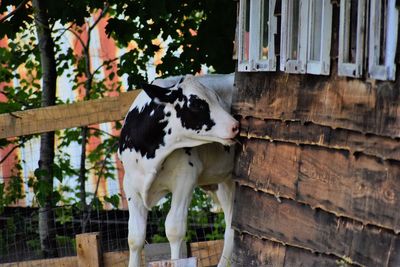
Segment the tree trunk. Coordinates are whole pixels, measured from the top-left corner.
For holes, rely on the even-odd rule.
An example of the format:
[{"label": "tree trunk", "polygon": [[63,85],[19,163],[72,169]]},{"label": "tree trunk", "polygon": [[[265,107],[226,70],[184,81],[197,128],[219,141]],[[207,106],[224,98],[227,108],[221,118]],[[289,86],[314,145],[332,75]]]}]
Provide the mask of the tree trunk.
[{"label": "tree trunk", "polygon": [[[45,202],[39,209],[39,230],[41,249],[45,258],[57,256],[56,241],[56,237],[52,199],[53,181],[54,145],[55,147],[54,132],[49,132],[41,135],[41,141],[39,167],[43,174],[39,178],[43,182],[48,183],[49,192],[46,192],[46,198]],[[55,104],[56,94],[56,81],[57,77],[55,57],[54,44],[48,22],[47,10],[43,1],[36,0],[32,2],[39,46],[42,71],[42,107],[50,106]]]},{"label": "tree trunk", "polygon": [[[79,176],[80,186],[80,198],[82,210],[82,216],[81,227],[82,233],[87,232],[87,225],[90,219],[90,209],[86,202],[86,191],[85,186],[87,169],[86,171],[86,147],[89,136],[89,130],[87,126],[81,128],[82,145],[81,143],[81,156]],[[89,49],[90,46],[91,30],[92,29],[88,28],[88,33],[87,41],[83,50],[85,61],[85,73],[86,77],[85,86],[85,93],[84,100],[90,100],[90,93],[92,88],[92,84],[93,76],[91,72],[90,50]]]},{"label": "tree trunk", "polygon": [[85,125],[81,130],[82,143],[81,146],[81,151],[80,168],[79,172],[80,194],[80,199],[82,212],[81,217],[81,232],[83,233],[87,232],[87,224],[90,218],[88,216],[88,207],[86,201],[86,190],[85,186],[86,178],[86,149],[88,134],[88,129]]}]

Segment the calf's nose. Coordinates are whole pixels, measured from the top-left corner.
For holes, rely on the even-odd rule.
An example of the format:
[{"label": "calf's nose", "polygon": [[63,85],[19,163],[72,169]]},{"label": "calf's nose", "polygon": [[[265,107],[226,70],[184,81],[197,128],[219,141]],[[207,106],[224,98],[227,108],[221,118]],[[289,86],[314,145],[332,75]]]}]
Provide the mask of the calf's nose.
[{"label": "calf's nose", "polygon": [[232,130],[232,134],[233,136],[237,136],[239,132],[240,126],[239,127],[239,122],[236,121],[233,125]]}]

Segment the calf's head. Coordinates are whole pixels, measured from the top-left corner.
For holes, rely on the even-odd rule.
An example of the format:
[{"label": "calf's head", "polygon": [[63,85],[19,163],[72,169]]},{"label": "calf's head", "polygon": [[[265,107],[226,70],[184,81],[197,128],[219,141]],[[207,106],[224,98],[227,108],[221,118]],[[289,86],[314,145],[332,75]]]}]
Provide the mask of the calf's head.
[{"label": "calf's head", "polygon": [[168,125],[166,125],[166,134],[170,136],[168,140],[174,142],[179,143],[183,146],[194,145],[211,142],[218,142],[224,145],[229,145],[234,143],[233,138],[235,138],[239,130],[239,124],[224,108],[223,102],[215,92],[205,87],[193,77],[187,77],[182,83],[178,83],[174,86],[170,88],[161,88],[155,85],[148,84],[143,86],[144,91],[151,98],[153,102],[164,107],[164,112],[168,117]]},{"label": "calf's head", "polygon": [[178,83],[170,88],[163,88],[149,84],[143,85],[143,90],[148,96],[141,94],[135,101],[125,120],[121,133],[119,148],[120,155],[123,155],[125,150],[135,151],[141,155],[141,157],[149,159],[158,157],[158,151],[163,150],[160,155],[170,152],[178,148],[185,147],[191,147],[212,142],[218,142],[224,145],[230,145],[234,143],[233,138],[238,134],[239,128],[238,122],[224,108],[223,102],[215,92],[205,87],[193,77],[187,77],[182,83]]}]

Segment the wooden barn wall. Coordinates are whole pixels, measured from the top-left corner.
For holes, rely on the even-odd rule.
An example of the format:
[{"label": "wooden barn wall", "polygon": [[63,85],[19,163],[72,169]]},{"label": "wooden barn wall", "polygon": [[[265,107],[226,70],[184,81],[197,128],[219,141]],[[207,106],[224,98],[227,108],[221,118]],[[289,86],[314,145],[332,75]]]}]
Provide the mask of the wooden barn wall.
[{"label": "wooden barn wall", "polygon": [[398,65],[396,82],[387,82],[364,79],[356,79],[337,76],[337,58],[338,6],[334,6],[331,58],[331,72],[330,76],[306,75],[290,75],[282,72],[236,73],[236,85],[240,91],[234,105],[234,113],[240,117],[242,145],[237,154],[234,176],[238,183],[235,199],[233,225],[236,232],[234,252],[234,266],[400,266],[400,78]]}]

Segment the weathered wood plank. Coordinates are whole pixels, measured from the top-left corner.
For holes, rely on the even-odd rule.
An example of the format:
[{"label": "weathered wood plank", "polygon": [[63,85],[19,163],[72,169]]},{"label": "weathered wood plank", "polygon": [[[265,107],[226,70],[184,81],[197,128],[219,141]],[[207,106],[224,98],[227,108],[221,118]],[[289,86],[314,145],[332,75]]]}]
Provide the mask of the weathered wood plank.
[{"label": "weathered wood plank", "polygon": [[[49,266],[70,267],[74,267],[78,266],[78,259],[75,255],[70,257],[66,257],[47,259],[34,260],[30,261],[14,262],[10,263],[0,264],[0,267],[41,267],[41,266],[45,267]],[[119,252],[108,252],[103,254],[103,259],[104,267],[125,267],[128,265],[129,255],[129,251],[121,251]],[[142,252],[142,267],[145,267],[144,260],[144,255]]]},{"label": "weathered wood plank", "polygon": [[216,266],[218,263],[220,259],[222,253],[223,247],[223,240],[215,240],[213,241],[206,241],[202,242],[190,243],[190,248],[191,254],[192,256],[197,258],[197,266],[199,267],[203,267]]},{"label": "weathered wood plank", "polygon": [[80,234],[76,236],[77,256],[78,267],[96,267],[103,266],[103,263],[100,242],[100,235],[97,231],[96,233],[90,233]]},{"label": "weathered wood plank", "polygon": [[117,97],[106,97],[96,100],[92,100],[70,104],[61,105],[15,112],[11,114],[0,114],[0,138],[19,136],[40,133],[62,129],[120,120],[124,117],[131,104],[140,91],[140,89],[126,93],[122,93]]},{"label": "weathered wood plank", "polygon": [[333,129],[327,126],[323,126],[312,123],[303,124],[297,121],[264,120],[249,117],[241,119],[241,136],[246,137],[253,137],[271,140],[289,142],[300,144],[311,144],[330,148],[347,150],[352,153],[361,152],[368,155],[372,155],[384,159],[389,159],[400,160],[400,139],[395,139],[374,135],[366,135],[353,131],[342,129]]},{"label": "weathered wood plank", "polygon": [[334,255],[349,262],[360,265],[390,267],[400,266],[400,236],[381,228],[370,226],[365,226],[353,220],[337,217],[333,214],[301,204],[291,200],[283,199],[279,201],[272,195],[244,186],[238,186],[235,196],[235,207],[233,219],[233,227],[239,231],[246,232],[289,245],[308,249],[315,252]]},{"label": "weathered wood plank", "polygon": [[49,266],[66,267],[76,267],[78,263],[77,262],[77,257],[73,256],[74,257],[64,257],[60,258],[44,259],[28,261],[16,262],[0,264],[0,267],[45,267]]},{"label": "weathered wood plank", "polygon": [[397,210],[400,206],[400,162],[392,161],[379,161],[372,157],[363,155],[355,156],[340,150],[333,151],[328,149],[314,146],[298,146],[294,144],[278,142],[269,142],[255,139],[243,140],[243,151],[237,156],[234,173],[240,183],[248,184],[260,190],[282,197],[292,199],[302,203],[334,213],[338,215],[352,218],[362,221],[366,224],[373,224],[400,232],[400,214]]},{"label": "weathered wood plank", "polygon": [[400,138],[400,78],[395,83],[389,82],[367,82],[357,79],[348,79],[343,77],[329,76],[325,77],[314,75],[290,75],[278,72],[276,73],[236,73],[236,85],[239,89],[238,97],[234,104],[234,112],[244,117],[249,116],[265,119],[276,119],[280,120],[310,122],[335,128],[342,128],[367,133]]},{"label": "weathered wood plank", "polygon": [[237,233],[235,235],[233,258],[233,262],[232,266],[240,266],[257,267],[261,266],[266,267],[293,267],[316,266],[332,267],[347,266],[352,266],[351,264],[347,264],[340,258],[329,255],[313,253],[311,251],[275,242],[265,239],[261,239],[246,233]]},{"label": "weathered wood plank", "polygon": [[[111,252],[103,253],[103,259],[104,267],[124,267],[128,266],[129,256],[129,251],[121,251],[119,252]],[[144,257],[142,252],[142,262],[143,262]],[[146,266],[142,263],[142,267]]]}]

